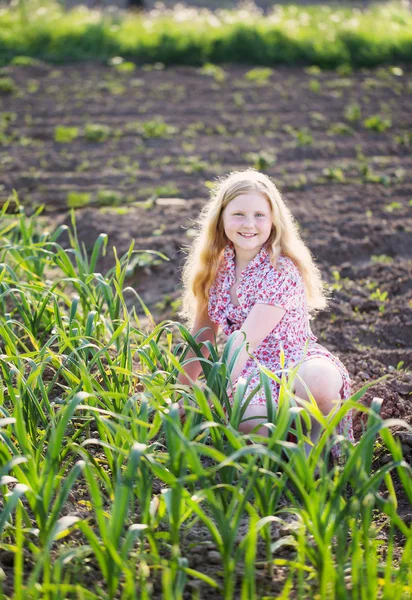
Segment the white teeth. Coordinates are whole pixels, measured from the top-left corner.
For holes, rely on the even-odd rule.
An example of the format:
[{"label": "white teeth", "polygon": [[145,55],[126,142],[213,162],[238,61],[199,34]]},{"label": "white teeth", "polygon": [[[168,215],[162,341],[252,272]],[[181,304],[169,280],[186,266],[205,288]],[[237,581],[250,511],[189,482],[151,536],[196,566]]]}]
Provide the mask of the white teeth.
[{"label": "white teeth", "polygon": [[244,237],[253,237],[257,234],[244,234],[240,233],[241,236]]}]

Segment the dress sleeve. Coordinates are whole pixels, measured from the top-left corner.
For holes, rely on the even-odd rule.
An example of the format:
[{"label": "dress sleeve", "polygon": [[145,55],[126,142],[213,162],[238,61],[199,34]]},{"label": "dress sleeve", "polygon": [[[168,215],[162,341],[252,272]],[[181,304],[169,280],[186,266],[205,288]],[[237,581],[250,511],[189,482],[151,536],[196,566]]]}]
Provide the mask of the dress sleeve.
[{"label": "dress sleeve", "polygon": [[304,302],[305,294],[303,279],[296,266],[292,263],[288,261],[282,264],[280,269],[271,268],[269,272],[259,284],[256,299],[256,303],[261,303],[281,307],[288,311],[298,308]]}]

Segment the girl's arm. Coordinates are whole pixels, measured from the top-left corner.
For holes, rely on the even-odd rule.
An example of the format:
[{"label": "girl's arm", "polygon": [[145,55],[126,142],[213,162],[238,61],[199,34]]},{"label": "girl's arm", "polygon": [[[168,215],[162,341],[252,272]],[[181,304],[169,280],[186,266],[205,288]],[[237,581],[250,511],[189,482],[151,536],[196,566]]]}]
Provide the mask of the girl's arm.
[{"label": "girl's arm", "polygon": [[280,321],[286,312],[284,308],[267,304],[262,304],[256,303],[251,310],[234,340],[230,356],[232,356],[233,352],[243,344],[244,336],[241,332],[245,332],[246,336],[245,342],[249,343],[248,349],[249,353],[246,351],[247,344],[245,344],[239,354],[232,372],[231,377],[232,383],[235,383],[240,375],[249,357],[249,354],[253,352],[273,330]]}]

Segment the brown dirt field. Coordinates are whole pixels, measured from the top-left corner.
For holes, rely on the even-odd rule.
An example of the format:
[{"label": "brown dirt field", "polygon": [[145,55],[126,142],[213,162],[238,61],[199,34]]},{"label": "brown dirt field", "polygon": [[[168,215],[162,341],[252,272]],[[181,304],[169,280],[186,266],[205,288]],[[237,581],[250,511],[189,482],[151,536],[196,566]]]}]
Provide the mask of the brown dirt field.
[{"label": "brown dirt field", "polygon": [[[67,202],[69,192],[90,193],[88,207],[76,209],[78,235],[89,251],[100,231],[109,234],[109,248],[116,246],[119,256],[125,252],[134,238],[137,249],[161,251],[170,261],[137,268],[129,281],[152,311],[155,320],[175,319],[180,293],[180,271],[196,217],[210,194],[206,184],[231,171],[257,165],[274,179],[297,220],[303,235],[333,293],[329,309],[319,314],[311,327],[321,343],[339,356],[352,374],[354,391],[372,379],[387,374],[387,379],[372,387],[365,397],[366,404],[376,395],[384,399],[382,415],[400,417],[412,424],[412,273],[412,115],[411,111],[412,79],[410,66],[395,71],[387,68],[338,76],[335,72],[316,73],[297,68],[276,68],[263,84],[245,80],[248,67],[224,66],[224,82],[201,73],[199,69],[182,67],[168,68],[139,67],[130,73],[119,73],[112,68],[90,64],[57,68],[44,65],[27,68],[9,67],[5,70],[18,86],[15,94],[1,96],[0,194],[3,202],[14,188],[26,206],[46,205],[41,225],[50,227],[69,222]],[[106,141],[89,142],[84,134],[86,125],[99,123],[111,127]],[[56,125],[79,127],[79,137],[68,143],[57,143],[53,137]],[[364,120],[375,115],[384,132],[366,128]],[[403,442],[406,460],[412,461],[412,436]],[[111,249],[98,268],[104,271],[114,263]],[[362,433],[362,420],[356,418],[356,436]],[[411,508],[401,501],[400,512],[405,515]],[[350,120],[360,111],[360,120]]]}]

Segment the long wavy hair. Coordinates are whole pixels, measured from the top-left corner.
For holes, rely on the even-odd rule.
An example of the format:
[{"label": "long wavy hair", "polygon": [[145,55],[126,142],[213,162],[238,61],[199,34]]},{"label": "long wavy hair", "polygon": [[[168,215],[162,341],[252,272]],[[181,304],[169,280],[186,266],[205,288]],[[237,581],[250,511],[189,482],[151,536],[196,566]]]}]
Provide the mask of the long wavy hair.
[{"label": "long wavy hair", "polygon": [[296,264],[303,278],[308,305],[312,317],[316,311],[326,308],[328,300],[320,272],[309,250],[301,238],[296,221],[281,196],[276,186],[269,177],[253,169],[233,172],[224,177],[218,178],[218,184],[212,189],[210,201],[203,207],[197,220],[197,234],[188,252],[182,271],[183,292],[181,309],[178,313],[180,319],[184,320],[188,328],[193,328],[196,312],[207,310],[209,291],[223,257],[224,248],[229,242],[223,228],[223,212],[230,202],[238,196],[250,192],[259,192],[267,199],[271,207],[272,221],[272,229],[266,244],[272,263],[275,267],[280,254],[287,256]]}]

